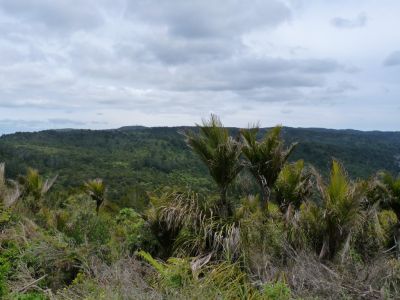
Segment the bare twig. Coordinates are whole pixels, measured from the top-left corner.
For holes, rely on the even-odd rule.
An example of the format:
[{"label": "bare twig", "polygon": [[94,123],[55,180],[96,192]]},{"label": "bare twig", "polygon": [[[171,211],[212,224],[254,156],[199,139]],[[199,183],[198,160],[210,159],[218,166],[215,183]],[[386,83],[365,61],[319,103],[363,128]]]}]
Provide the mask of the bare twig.
[{"label": "bare twig", "polygon": [[23,287],[16,291],[19,292],[17,293],[25,291],[27,289],[32,286],[46,277],[47,277],[47,274],[44,275],[39,278],[35,280]]}]

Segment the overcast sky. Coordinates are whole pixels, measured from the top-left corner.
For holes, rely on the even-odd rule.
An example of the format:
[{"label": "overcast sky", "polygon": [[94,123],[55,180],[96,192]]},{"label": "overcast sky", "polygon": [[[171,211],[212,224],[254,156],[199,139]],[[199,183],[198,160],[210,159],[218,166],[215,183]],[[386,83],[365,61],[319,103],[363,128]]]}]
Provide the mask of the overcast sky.
[{"label": "overcast sky", "polygon": [[181,125],[192,125],[213,112],[220,115],[225,124],[231,126],[244,126],[259,120],[262,126],[280,124],[297,127],[351,128],[365,130],[400,130],[400,0],[335,0],[262,0],[256,1],[174,0],[0,0],[0,133],[51,128],[113,128],[126,125],[166,126]]}]

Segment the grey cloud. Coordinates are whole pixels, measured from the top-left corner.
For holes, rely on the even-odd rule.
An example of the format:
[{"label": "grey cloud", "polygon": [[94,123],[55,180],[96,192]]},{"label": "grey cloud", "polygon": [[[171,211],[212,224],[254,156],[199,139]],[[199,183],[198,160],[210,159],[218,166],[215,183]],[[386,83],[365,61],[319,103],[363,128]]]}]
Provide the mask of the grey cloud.
[{"label": "grey cloud", "polygon": [[285,114],[289,114],[293,113],[293,110],[291,109],[283,109],[282,108],[281,113]]},{"label": "grey cloud", "polygon": [[232,0],[225,1],[219,5],[212,1],[195,0],[193,1],[158,1],[138,0],[140,1],[130,2],[130,13],[143,20],[149,21],[166,27],[171,34],[190,39],[225,35],[230,34],[239,35],[258,26],[275,26],[290,18],[291,14],[290,10],[282,1],[272,0],[266,1],[256,0],[251,3]]},{"label": "grey cloud", "polygon": [[61,119],[53,118],[55,119],[41,120],[35,120],[13,119],[0,119],[0,135],[17,131],[34,131],[41,130],[49,128],[54,128],[77,127],[83,127],[86,123],[73,120],[65,119]]},{"label": "grey cloud", "polygon": [[95,1],[89,1],[71,0],[73,1],[61,0],[54,1],[48,0],[37,0],[33,1],[15,0],[10,1],[6,0],[0,0],[0,8],[7,13],[12,15],[24,22],[34,22],[43,25],[50,31],[55,31],[59,30],[64,31],[70,31],[83,29],[89,29],[100,26],[103,22],[101,15],[96,9]]},{"label": "grey cloud", "polygon": [[[263,102],[284,102],[301,101],[315,91],[316,98],[331,85],[328,79],[336,73],[349,72],[347,68],[334,59],[298,59],[304,51],[292,50],[292,58],[274,57],[266,51],[261,55],[255,55],[244,41],[245,36],[255,31],[268,32],[290,19],[292,11],[282,2],[277,0],[244,2],[232,0],[223,3],[203,0],[190,1],[118,0],[59,1],[41,0],[33,2],[19,0],[11,1],[0,1],[0,17],[4,14],[7,28],[0,28],[0,107],[18,110],[51,109],[62,113],[37,125],[37,127],[84,126],[81,122],[60,117],[70,117],[80,111],[130,110],[148,113],[189,113],[196,115],[218,105],[219,110],[233,109],[231,103],[237,105],[245,103],[252,108],[252,101]],[[106,114],[100,120],[86,123],[101,125]],[[342,86],[343,93],[350,90]]]},{"label": "grey cloud", "polygon": [[394,51],[383,61],[384,66],[388,66],[388,67],[400,65],[400,51]]},{"label": "grey cloud", "polygon": [[189,77],[185,69],[182,74],[178,74],[173,88],[179,89],[179,86],[184,89],[199,90],[227,90],[236,91],[262,88],[267,87],[284,88],[321,86],[324,82],[323,74],[331,73],[340,70],[340,65],[336,62],[329,60],[302,60],[275,58],[256,59],[252,58],[240,57],[240,59],[227,60],[219,63],[214,63],[212,67],[208,65],[197,70],[200,72]]},{"label": "grey cloud", "polygon": [[354,28],[363,27],[367,24],[368,19],[365,13],[360,13],[357,17],[353,19],[349,19],[340,17],[333,18],[331,21],[331,24],[336,27],[342,29],[350,29]]},{"label": "grey cloud", "polygon": [[69,125],[73,125],[80,126],[85,125],[85,123],[80,121],[73,120],[62,118],[51,118],[47,120],[49,121],[48,122],[53,124],[56,125],[65,125],[63,126]]},{"label": "grey cloud", "polygon": [[156,59],[163,63],[171,65],[186,63],[195,63],[208,62],[218,60],[222,60],[230,57],[241,48],[241,44],[230,40],[212,39],[197,40],[193,41],[179,38],[177,39],[154,39],[147,44],[149,52],[153,54]]},{"label": "grey cloud", "polygon": [[358,88],[349,82],[345,81],[340,81],[334,86],[328,87],[325,91],[329,94],[342,94],[346,92],[358,90],[356,89]]}]

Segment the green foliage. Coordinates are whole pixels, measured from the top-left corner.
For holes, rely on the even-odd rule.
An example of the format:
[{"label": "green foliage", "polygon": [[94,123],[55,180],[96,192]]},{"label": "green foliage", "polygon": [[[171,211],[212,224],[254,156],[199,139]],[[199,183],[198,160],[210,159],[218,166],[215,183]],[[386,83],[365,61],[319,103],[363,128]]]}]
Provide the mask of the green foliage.
[{"label": "green foliage", "polygon": [[158,247],[158,244],[156,239],[153,235],[146,221],[137,213],[133,209],[129,208],[123,208],[118,214],[115,219],[117,221],[113,230],[113,243],[119,248],[119,252],[123,253],[126,251],[131,254],[138,250],[145,250],[150,252],[155,253]]},{"label": "green foliage", "polygon": [[[243,144],[230,136],[238,130],[224,128],[216,115],[192,132],[186,132],[187,142],[203,162],[203,167],[186,149],[176,130],[171,133],[170,129],[124,129],[106,132],[67,131],[62,133],[50,131],[29,135],[23,134],[0,138],[0,156],[9,157],[9,150],[20,160],[12,159],[7,171],[15,175],[27,162],[36,161],[44,166],[45,174],[55,174],[54,170],[59,168],[61,176],[52,192],[47,194],[56,177],[48,181],[32,168],[18,183],[5,179],[4,164],[0,165],[0,298],[12,299],[225,299],[295,299],[299,297],[340,298],[399,298],[400,268],[393,251],[399,232],[398,204],[400,179],[387,175],[376,176],[366,181],[352,180],[338,161],[332,161],[330,176],[326,180],[303,161],[287,162],[293,147],[284,145],[281,134],[292,143],[294,130],[277,127],[267,132],[264,138],[258,140],[258,129],[242,130]],[[324,156],[328,148],[339,149],[330,132],[312,130],[316,136],[309,136],[308,152],[322,151]],[[369,141],[365,134],[358,138],[365,142],[357,142],[356,133],[347,132],[356,148]],[[268,199],[275,200],[268,204],[268,215],[258,204],[267,193]],[[263,194],[254,196],[254,184],[262,182]],[[85,181],[83,194],[82,179],[101,177],[110,185],[106,187],[101,179]],[[243,165],[242,153],[249,169],[236,178]],[[209,191],[219,186],[220,197]],[[389,151],[381,140],[377,144],[385,151]],[[207,177],[208,170],[215,185]]]},{"label": "green foliage", "polygon": [[[5,165],[4,163],[0,163],[0,209],[7,208],[13,205],[19,198],[21,194],[20,189],[20,188],[17,182],[10,180],[6,180],[5,173]],[[0,222],[0,227],[1,225],[1,221]],[[1,220],[1,216],[0,219]]]},{"label": "green foliage", "polygon": [[248,163],[246,165],[257,181],[260,187],[262,195],[261,199],[261,208],[266,208],[271,194],[271,190],[277,179],[279,174],[285,163],[294,149],[295,144],[292,144],[289,148],[285,148],[284,143],[281,137],[281,126],[277,126],[268,132],[267,132],[261,141],[257,140],[258,127],[251,128],[246,130],[241,130],[241,134],[243,138],[243,147],[242,151]]},{"label": "green foliage", "polygon": [[174,254],[181,256],[194,255],[199,255],[213,251],[218,256],[228,258],[236,259],[239,251],[238,244],[238,223],[232,218],[226,218],[222,217],[216,212],[219,208],[215,202],[191,192],[185,193],[168,193],[164,195],[154,208],[148,212],[148,218],[152,220],[153,224],[162,224],[161,228],[155,227],[162,235],[169,238],[165,242],[173,245]]},{"label": "green foliage", "polygon": [[226,198],[226,195],[228,187],[236,177],[242,168],[239,159],[241,152],[241,147],[240,143],[229,135],[228,129],[224,128],[221,122],[217,116],[211,115],[210,121],[203,121],[203,125],[199,126],[199,134],[190,131],[185,134],[187,143],[190,147],[199,157],[207,167],[211,176],[218,186],[220,190],[221,201],[220,206],[220,212],[226,216],[232,214],[232,209],[229,202]]},{"label": "green foliage", "polygon": [[365,194],[364,186],[360,183],[349,180],[343,166],[338,162],[334,160],[332,163],[331,175],[328,184],[325,184],[319,177],[317,185],[322,198],[321,207],[309,201],[303,210],[305,213],[302,221],[306,223],[305,228],[308,234],[311,234],[314,246],[318,245],[321,240],[323,241],[319,254],[320,258],[333,258],[343,246],[346,252],[352,236],[361,226],[363,217],[362,208],[362,204]]},{"label": "green foliage", "polygon": [[301,204],[309,198],[312,192],[313,184],[311,177],[311,172],[305,169],[304,165],[304,161],[300,160],[295,163],[285,165],[279,174],[279,175],[275,184],[275,190],[276,192],[275,199],[282,211],[282,212],[286,212],[290,206],[297,210],[299,209]]},{"label": "green foliage", "polygon": [[263,296],[267,298],[265,299],[272,300],[287,300],[291,299],[291,292],[290,288],[282,281],[278,281],[274,283],[268,283],[263,286]]},{"label": "green foliage", "polygon": [[5,296],[8,294],[7,279],[11,268],[10,263],[5,257],[0,257],[0,298]]},{"label": "green foliage", "polygon": [[84,189],[87,194],[96,202],[96,213],[98,214],[100,206],[102,205],[105,199],[106,189],[102,179],[96,178],[98,179],[88,180],[84,185]]},{"label": "green foliage", "polygon": [[50,189],[53,185],[57,178],[55,175],[53,178],[45,180],[39,173],[38,170],[33,169],[29,167],[25,176],[19,178],[20,182],[23,187],[24,205],[28,207],[32,212],[37,213],[43,205],[44,196]]},{"label": "green foliage", "polygon": [[49,298],[44,295],[44,294],[36,292],[28,292],[30,293],[15,295],[14,298],[16,300],[45,300]]},{"label": "green foliage", "polygon": [[190,282],[191,272],[190,265],[188,259],[176,258],[169,258],[166,264],[159,262],[152,257],[149,253],[142,251],[141,250],[138,254],[150,264],[158,271],[161,276],[163,282],[162,284],[167,288],[179,288],[185,285],[189,280]]},{"label": "green foliage", "polygon": [[[12,178],[25,173],[28,167],[32,167],[47,175],[60,174],[52,189],[72,193],[78,189],[86,179],[101,177],[108,184],[108,200],[116,202],[129,193],[132,186],[148,191],[156,191],[159,187],[168,186],[176,188],[189,187],[197,192],[207,193],[215,188],[206,168],[186,146],[179,132],[190,128],[186,127],[156,128],[133,127],[114,130],[51,130],[32,133],[19,133],[0,136],[0,160],[7,163],[7,177]],[[377,132],[365,132],[341,130],[307,129],[283,127],[281,131],[283,139],[289,144],[295,142],[300,143],[290,157],[291,162],[303,158],[305,163],[314,165],[324,175],[329,175],[329,162],[332,156],[343,162],[352,178],[359,177],[366,178],[377,171],[384,169],[396,174],[400,171],[395,156],[399,154],[400,142],[399,133]],[[232,134],[236,134],[239,129],[231,128]],[[268,129],[260,129],[260,135],[264,134]]]},{"label": "green foliage", "polygon": [[269,216],[266,221],[263,213],[259,210],[254,211],[248,214],[240,220],[240,251],[241,259],[252,274],[258,274],[262,279],[264,276],[264,267],[277,263],[282,260],[285,256],[287,242],[286,235],[285,224],[282,219],[282,216],[277,206],[272,203],[269,206]]},{"label": "green foliage", "polygon": [[65,234],[73,239],[78,245],[86,242],[93,243],[100,245],[108,244],[107,243],[111,237],[110,232],[110,223],[106,220],[89,211],[78,211],[70,216],[67,224],[65,228],[60,228]]},{"label": "green foliage", "polygon": [[0,205],[0,229],[4,228],[9,222],[11,219],[11,214],[9,210],[5,209]]},{"label": "green foliage", "polygon": [[395,213],[393,211],[389,210],[382,210],[378,215],[380,226],[381,224],[382,229],[386,236],[390,236],[392,234],[390,234],[393,230],[395,225],[397,224],[398,220]]},{"label": "green foliage", "polygon": [[264,299],[259,291],[251,286],[245,273],[241,271],[237,264],[233,264],[226,262],[222,262],[218,264],[205,265],[195,268],[196,260],[192,258],[191,262],[188,258],[170,258],[166,263],[160,262],[151,257],[148,253],[142,252],[138,254],[157,270],[159,277],[157,284],[162,288],[168,299],[185,299],[189,298],[194,299],[214,299],[218,298],[227,299]]},{"label": "green foliage", "polygon": [[127,190],[125,195],[123,195],[121,199],[117,202],[120,207],[134,208],[136,212],[142,213],[149,207],[150,203],[150,199],[148,195],[144,189],[139,186],[133,186]]}]

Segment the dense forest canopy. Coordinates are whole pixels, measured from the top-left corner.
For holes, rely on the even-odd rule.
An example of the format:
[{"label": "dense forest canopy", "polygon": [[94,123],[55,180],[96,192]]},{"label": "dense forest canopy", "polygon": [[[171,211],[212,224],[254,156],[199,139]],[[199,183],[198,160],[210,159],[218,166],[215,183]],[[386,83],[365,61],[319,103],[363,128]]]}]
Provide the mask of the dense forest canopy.
[{"label": "dense forest canopy", "polygon": [[[55,188],[78,188],[85,179],[100,177],[108,184],[111,199],[117,200],[122,197],[157,189],[164,186],[177,187],[188,187],[200,191],[210,190],[213,184],[206,169],[185,144],[182,132],[191,127],[162,127],[150,128],[133,126],[112,130],[51,130],[32,133],[19,133],[4,135],[0,138],[0,160],[7,164],[7,175],[13,178],[19,174],[24,173],[28,167],[33,167],[48,175],[59,175]],[[400,173],[400,132],[364,132],[351,130],[306,129],[283,127],[282,136],[287,145],[298,141],[298,145],[290,157],[290,161],[304,159],[306,163],[312,164],[325,175],[329,173],[329,161],[333,158],[340,160],[346,167],[351,177],[367,178],[380,170],[387,170],[395,174]],[[229,128],[232,135],[236,136],[239,130],[235,128]],[[260,136],[268,129],[261,129]]]}]

